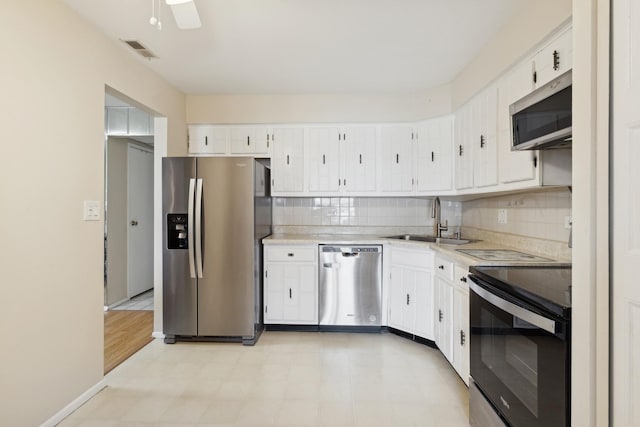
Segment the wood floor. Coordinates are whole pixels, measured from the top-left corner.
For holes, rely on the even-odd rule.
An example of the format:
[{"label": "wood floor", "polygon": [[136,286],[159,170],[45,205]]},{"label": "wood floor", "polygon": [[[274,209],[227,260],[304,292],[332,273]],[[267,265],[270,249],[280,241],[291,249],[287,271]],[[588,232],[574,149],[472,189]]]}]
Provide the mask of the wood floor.
[{"label": "wood floor", "polygon": [[130,311],[126,310],[118,311],[114,310],[105,312],[104,319],[104,373],[106,374],[147,344],[152,341],[153,319],[153,311]]}]

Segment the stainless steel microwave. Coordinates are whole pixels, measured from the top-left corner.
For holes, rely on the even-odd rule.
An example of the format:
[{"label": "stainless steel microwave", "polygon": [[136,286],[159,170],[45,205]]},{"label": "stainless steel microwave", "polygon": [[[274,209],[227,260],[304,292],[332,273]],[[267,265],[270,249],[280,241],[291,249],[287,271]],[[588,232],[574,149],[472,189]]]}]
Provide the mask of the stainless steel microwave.
[{"label": "stainless steel microwave", "polygon": [[534,150],[556,148],[570,148],[572,143],[572,72],[569,70],[521,99],[510,105],[512,140],[512,151],[523,150]]}]

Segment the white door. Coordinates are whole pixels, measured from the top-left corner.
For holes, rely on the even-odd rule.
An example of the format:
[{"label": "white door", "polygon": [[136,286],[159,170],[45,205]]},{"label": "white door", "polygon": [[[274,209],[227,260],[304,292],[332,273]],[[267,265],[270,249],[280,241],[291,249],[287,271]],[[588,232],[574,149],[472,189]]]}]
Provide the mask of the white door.
[{"label": "white door", "polygon": [[620,0],[613,3],[612,46],[613,73],[612,160],[612,181],[610,188],[612,199],[612,338],[613,342],[612,365],[612,413],[613,425],[617,427],[640,426],[640,338],[640,288],[637,277],[637,270],[640,263],[640,193],[637,188],[640,183],[640,78],[640,25],[640,3],[636,0]]},{"label": "white door", "polygon": [[373,192],[376,188],[376,131],[375,127],[357,127],[344,129],[343,138],[341,146],[342,171],[341,175],[343,179],[343,191],[350,192]]},{"label": "white door", "polygon": [[382,158],[381,165],[382,170],[381,175],[382,179],[381,186],[382,191],[387,192],[411,192],[413,188],[412,168],[413,160],[412,146],[413,130],[411,127],[398,126],[396,127],[382,127],[381,132]]},{"label": "white door", "polygon": [[308,145],[309,191],[314,192],[329,192],[338,193],[340,186],[340,158],[339,129],[335,127],[320,127],[308,129]]},{"label": "white door", "polygon": [[153,152],[139,148],[131,143],[128,148],[127,214],[127,285],[129,298],[153,288]]},{"label": "white door", "polygon": [[274,130],[273,150],[272,161],[272,193],[275,195],[279,193],[294,192],[300,192],[304,191],[304,130],[300,128],[279,128]]}]

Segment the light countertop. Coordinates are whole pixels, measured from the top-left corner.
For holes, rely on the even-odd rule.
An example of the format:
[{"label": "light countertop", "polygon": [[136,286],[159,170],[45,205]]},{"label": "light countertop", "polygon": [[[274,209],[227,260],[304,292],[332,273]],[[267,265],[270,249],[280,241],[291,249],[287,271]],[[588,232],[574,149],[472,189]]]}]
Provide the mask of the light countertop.
[{"label": "light countertop", "polygon": [[[384,236],[349,234],[275,234],[263,239],[264,245],[343,244],[383,244],[398,247],[417,248],[429,248],[459,264],[469,266],[475,265],[526,266],[570,266],[571,262],[567,260],[557,260],[546,262],[514,261],[490,261],[479,259],[457,251],[456,249],[508,249],[528,253],[524,250],[505,246],[486,241],[479,241],[466,244],[456,245],[396,239],[390,239]],[[544,254],[532,254],[544,257]]]}]

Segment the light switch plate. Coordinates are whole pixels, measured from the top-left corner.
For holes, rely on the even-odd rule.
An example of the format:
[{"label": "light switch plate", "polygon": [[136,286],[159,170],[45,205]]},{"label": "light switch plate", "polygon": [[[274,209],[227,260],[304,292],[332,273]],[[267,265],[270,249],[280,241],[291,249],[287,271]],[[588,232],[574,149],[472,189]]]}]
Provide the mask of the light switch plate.
[{"label": "light switch plate", "polygon": [[507,219],[507,210],[505,209],[499,209],[498,212],[498,223],[501,224],[507,224],[508,220]]},{"label": "light switch plate", "polygon": [[94,201],[84,200],[83,221],[99,221],[101,217],[100,205],[100,201]]}]

